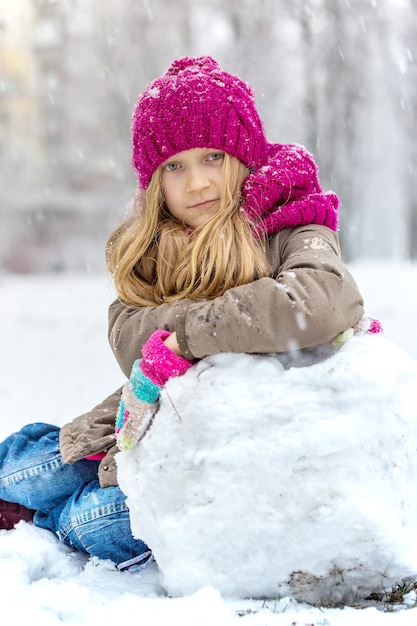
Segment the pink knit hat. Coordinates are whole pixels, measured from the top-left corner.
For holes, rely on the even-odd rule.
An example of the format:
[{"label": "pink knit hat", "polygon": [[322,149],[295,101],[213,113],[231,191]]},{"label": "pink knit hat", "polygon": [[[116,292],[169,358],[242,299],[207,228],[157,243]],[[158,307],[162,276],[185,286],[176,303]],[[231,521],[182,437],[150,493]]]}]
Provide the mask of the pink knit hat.
[{"label": "pink knit hat", "polygon": [[139,98],[132,120],[132,136],[133,148],[132,163],[138,174],[140,186],[145,190],[155,170],[165,161],[177,153],[192,148],[203,147],[220,149],[239,159],[249,168],[256,169],[266,161],[267,144],[263,124],[256,109],[253,91],[249,85],[238,77],[223,71],[215,60],[208,56],[194,58],[184,57],[174,61],[163,76],[154,80]]}]

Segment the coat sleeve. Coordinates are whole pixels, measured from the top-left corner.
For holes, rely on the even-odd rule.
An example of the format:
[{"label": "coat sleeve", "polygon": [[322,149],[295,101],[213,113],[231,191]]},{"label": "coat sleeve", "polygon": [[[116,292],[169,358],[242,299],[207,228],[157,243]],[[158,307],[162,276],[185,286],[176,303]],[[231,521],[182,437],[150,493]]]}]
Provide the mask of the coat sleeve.
[{"label": "coat sleeve", "polygon": [[165,330],[171,332],[175,331],[177,319],[181,311],[188,306],[188,301],[183,300],[177,302],[162,304],[155,307],[139,307],[127,304],[120,300],[116,300],[109,306],[108,321],[108,339],[113,352],[125,376],[129,379],[133,363],[142,356],[141,351],[144,344],[156,330]]},{"label": "coat sleeve", "polygon": [[156,329],[176,331],[183,356],[190,359],[203,357],[220,352],[235,352],[258,353],[281,352],[315,346],[332,341],[336,335],[354,325],[363,316],[363,301],[357,285],[342,261],[337,234],[325,226],[309,225],[280,231],[270,242],[270,254],[273,270],[272,276],[228,290],[224,295],[212,300],[191,301],[187,299],[154,307],[135,307],[117,300],[109,308],[109,342],[124,373],[128,377],[135,360],[141,356],[141,347]]},{"label": "coat sleeve", "polygon": [[101,461],[99,467],[99,480],[102,487],[117,485],[117,471],[114,457],[118,450],[115,439],[115,422],[121,394],[120,388],[91,410],[79,416],[61,428],[60,435],[60,450],[64,463],[72,464],[86,457],[100,453],[104,453],[104,457]]},{"label": "coat sleeve", "polygon": [[274,266],[273,275],[229,290],[222,296],[214,300],[192,303],[178,316],[176,328],[178,341],[183,355],[189,358],[202,358],[208,355],[221,352],[263,353],[284,352],[320,345],[330,342],[341,332],[354,325],[363,315],[363,301],[356,283],[341,260],[339,242],[336,233],[323,226],[310,225],[280,231],[271,242],[271,256]]}]

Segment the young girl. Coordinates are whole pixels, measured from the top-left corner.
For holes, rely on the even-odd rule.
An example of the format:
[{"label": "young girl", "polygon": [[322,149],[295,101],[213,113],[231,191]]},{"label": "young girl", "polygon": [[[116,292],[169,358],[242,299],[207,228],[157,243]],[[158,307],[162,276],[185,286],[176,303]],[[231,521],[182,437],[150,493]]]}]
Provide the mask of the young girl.
[{"label": "young girl", "polygon": [[125,498],[117,484],[116,452],[136,445],[157,416],[159,392],[170,377],[183,375],[195,361],[219,352],[288,353],[334,343],[336,338],[359,322],[363,315],[362,298],[354,281],[341,260],[337,231],[337,195],[322,191],[312,156],[299,145],[268,144],[249,84],[225,72],[210,56],[175,60],[166,73],[149,85],[139,99],[132,122],[133,165],[138,174],[140,191],[133,212],[108,239],[107,261],[118,296],[109,311],[109,341],[128,382],[94,409],[61,428],[45,424],[30,424],[0,444],[0,490],[5,528],[34,511],[33,523],[56,533],[62,542],[85,553],[113,561],[119,569],[139,570],[151,555],[146,544],[132,536]]}]

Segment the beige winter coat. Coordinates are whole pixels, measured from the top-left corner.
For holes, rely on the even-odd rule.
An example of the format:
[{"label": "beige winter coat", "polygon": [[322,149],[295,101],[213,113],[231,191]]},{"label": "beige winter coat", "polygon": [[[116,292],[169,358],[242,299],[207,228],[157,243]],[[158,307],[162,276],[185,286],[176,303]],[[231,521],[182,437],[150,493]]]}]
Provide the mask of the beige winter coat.
[{"label": "beige winter coat", "polygon": [[[186,357],[199,359],[220,352],[266,353],[300,350],[329,343],[342,331],[354,325],[363,316],[363,301],[357,285],[341,260],[338,236],[325,226],[309,225],[281,231],[270,240],[270,258],[273,269],[272,278],[265,278],[228,290],[224,295],[214,300],[184,301],[163,304],[157,307],[135,307],[116,300],[109,308],[109,342],[124,374],[129,377],[133,362],[141,356],[141,347],[156,329],[175,330],[182,352]],[[120,389],[91,411],[77,418],[61,429],[61,451],[65,462],[72,463],[84,457],[98,452],[107,451],[107,456],[100,462],[99,477],[102,487],[117,484],[116,467],[114,455],[117,451],[114,439],[114,425],[120,394]]]}]

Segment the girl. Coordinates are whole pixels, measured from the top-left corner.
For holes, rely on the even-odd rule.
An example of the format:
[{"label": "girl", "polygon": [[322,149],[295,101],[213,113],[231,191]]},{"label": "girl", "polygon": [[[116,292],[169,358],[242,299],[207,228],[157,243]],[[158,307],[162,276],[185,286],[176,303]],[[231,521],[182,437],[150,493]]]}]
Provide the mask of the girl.
[{"label": "girl", "polygon": [[362,298],[354,281],[342,262],[336,230],[338,199],[334,193],[322,191],[312,156],[299,145],[268,144],[249,84],[223,71],[211,57],[183,58],[175,61],[164,75],[151,83],[140,97],[132,121],[133,165],[138,174],[140,191],[132,213],[108,239],[107,262],[118,296],[109,311],[109,341],[128,382],[94,409],[61,428],[44,424],[30,424],[0,444],[0,495],[4,512],[15,513],[11,523],[34,509],[34,523],[55,533],[63,543],[91,555],[112,560],[119,569],[139,570],[151,555],[146,545],[131,535],[126,499],[117,484],[115,452],[136,445],[155,417],[160,390],[171,376],[183,375],[195,360],[220,352],[291,353],[329,344],[361,320],[363,313]]}]

